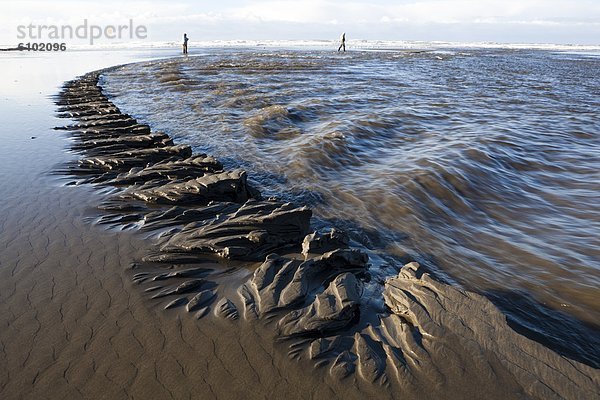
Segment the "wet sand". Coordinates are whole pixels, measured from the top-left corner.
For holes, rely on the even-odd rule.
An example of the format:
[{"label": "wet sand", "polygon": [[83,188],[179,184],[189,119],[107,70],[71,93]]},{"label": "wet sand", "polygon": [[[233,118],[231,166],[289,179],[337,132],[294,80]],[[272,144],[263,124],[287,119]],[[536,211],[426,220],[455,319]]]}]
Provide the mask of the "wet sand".
[{"label": "wet sand", "polygon": [[[249,251],[231,250],[231,245],[215,239],[196,247],[188,245],[191,240],[206,241],[205,228],[173,224],[172,214],[159,214],[155,220],[177,228],[159,239],[148,231],[131,229],[131,215],[114,211],[109,221],[113,229],[92,223],[108,213],[97,210],[124,194],[109,184],[64,186],[76,178],[49,174],[58,170],[80,173],[82,153],[64,154],[65,138],[74,137],[71,148],[86,142],[85,136],[46,131],[36,139],[16,135],[2,179],[3,191],[8,194],[1,206],[0,307],[2,357],[0,361],[0,397],[5,398],[278,398],[585,398],[599,394],[599,371],[559,356],[540,345],[513,332],[497,309],[485,298],[434,281],[412,263],[402,269],[397,277],[382,282],[372,301],[352,291],[363,286],[365,261],[335,237],[333,251],[344,250],[341,257],[326,256],[332,248],[319,248],[317,241],[308,241],[305,265],[292,248],[282,249],[283,242],[264,241],[264,234],[243,243]],[[217,294],[208,313],[197,318],[183,308],[189,297],[177,307],[163,310],[177,292],[153,299],[155,291],[145,292],[159,281],[190,282],[178,276],[165,277],[165,273],[180,272],[190,265],[208,269]],[[142,190],[134,185],[119,204],[156,203],[158,197],[171,206],[184,198],[187,209],[206,212],[206,199],[214,194],[202,192],[204,197],[191,196],[186,185],[164,187],[153,179]],[[298,290],[289,272],[311,288],[297,293],[297,302],[285,302],[283,294]],[[98,156],[104,165],[113,161],[136,163],[136,157],[113,154]],[[263,247],[254,247],[253,242],[274,247],[281,256],[264,259]],[[247,196],[258,197],[249,188],[241,198],[232,198],[238,216]],[[324,282],[302,272],[326,266]],[[166,205],[139,209],[145,220]],[[212,230],[222,235],[232,227],[218,220]],[[101,136],[115,131],[110,122],[99,128]],[[302,237],[285,228],[278,237]],[[182,162],[190,157],[180,146],[181,157],[168,162]],[[270,216],[269,200],[257,200]],[[269,233],[273,224],[265,221],[262,227]],[[219,175],[219,171],[207,171],[206,176]],[[206,256],[212,252],[228,260]],[[335,299],[330,309],[322,305]],[[89,174],[98,180],[98,169]],[[66,121],[48,120],[58,126]]]},{"label": "wet sand", "polygon": [[[45,191],[19,211],[3,219],[0,318],[2,322],[0,370],[0,396],[5,399],[32,398],[264,398],[267,393],[286,393],[288,398],[302,398],[313,390],[321,396],[332,396],[328,387],[313,388],[300,365],[291,365],[286,357],[274,358],[273,343],[261,343],[260,337],[251,329],[241,340],[229,323],[207,320],[199,324],[194,320],[150,306],[131,281],[128,271],[131,262],[147,250],[147,244],[134,234],[104,231],[85,222],[84,218],[101,197],[82,188],[57,187],[54,191]],[[243,351],[251,352],[250,360]]]}]

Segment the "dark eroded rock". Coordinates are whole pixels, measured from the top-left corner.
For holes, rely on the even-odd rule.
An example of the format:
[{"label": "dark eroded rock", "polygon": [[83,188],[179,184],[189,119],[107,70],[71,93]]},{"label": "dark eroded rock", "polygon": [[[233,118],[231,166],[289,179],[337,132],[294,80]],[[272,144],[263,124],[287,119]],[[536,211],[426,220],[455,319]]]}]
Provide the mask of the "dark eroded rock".
[{"label": "dark eroded rock", "polygon": [[166,289],[152,296],[153,299],[164,297],[177,294],[181,294],[188,293],[195,290],[197,290],[206,282],[202,279],[195,279],[193,280],[186,281],[177,286],[173,288]]},{"label": "dark eroded rock", "polygon": [[358,358],[358,374],[364,379],[370,382],[374,382],[384,374],[386,368],[385,353],[380,343],[376,342],[367,335],[356,332],[354,337],[355,341],[354,352]]},{"label": "dark eroded rock", "polygon": [[168,159],[184,159],[191,156],[191,150],[190,146],[179,145],[142,149],[138,149],[119,152],[106,156],[92,157],[84,158],[79,161],[79,167],[83,170],[99,171],[106,170],[120,170],[129,169],[133,167],[144,167],[151,163],[154,163]]},{"label": "dark eroded rock", "polygon": [[185,297],[180,297],[182,298],[178,298],[168,303],[164,308],[165,310],[178,307],[187,303],[187,298]]},{"label": "dark eroded rock", "polygon": [[311,359],[317,359],[328,355],[339,350],[340,348],[341,340],[340,336],[335,336],[331,338],[319,338],[311,342],[309,350],[309,355]]},{"label": "dark eroded rock", "polygon": [[202,276],[206,275],[213,270],[209,268],[186,268],[188,269],[176,270],[171,272],[165,273],[161,273],[153,277],[152,281],[159,281],[168,279],[173,278],[186,278]]},{"label": "dark eroded rock", "polygon": [[275,254],[268,255],[265,260],[255,271],[251,279],[240,288],[239,292],[244,302],[246,317],[263,317],[270,312],[291,307],[299,303],[304,302],[309,291],[318,287],[341,272],[356,272],[361,271],[366,267],[367,255],[359,251],[346,249],[332,251],[322,256],[304,261],[291,258],[281,257]]},{"label": "dark eroded rock", "polygon": [[258,260],[264,258],[266,254],[284,246],[298,245],[309,229],[311,210],[305,207],[296,207],[288,203],[283,204],[278,202],[266,201],[249,201],[233,214],[216,219],[205,224],[189,224],[180,232],[173,235],[160,250],[167,252],[181,252],[214,253],[225,258]]},{"label": "dark eroded rock", "polygon": [[174,204],[206,204],[212,201],[217,201],[242,203],[248,200],[251,196],[251,192],[247,185],[247,176],[245,171],[238,170],[215,173],[207,173],[197,178],[181,182],[166,183],[161,185],[150,184],[141,186],[134,186],[122,196],[131,197],[151,203]]},{"label": "dark eroded rock", "polygon": [[262,265],[257,268],[249,282],[240,288],[240,295],[244,301],[247,317],[253,314],[261,317],[274,310],[288,307],[304,300],[309,286],[307,268],[311,267],[312,262],[303,262],[299,260],[285,258],[270,254]]},{"label": "dark eroded rock", "polygon": [[210,290],[203,290],[194,296],[187,304],[186,309],[189,312],[191,312],[207,306],[211,303],[215,296],[214,292]]},{"label": "dark eroded rock", "polygon": [[219,317],[227,319],[236,320],[240,317],[237,309],[234,303],[230,300],[226,298],[222,298],[216,305],[215,310],[215,315]]},{"label": "dark eroded rock", "polygon": [[330,374],[335,378],[340,380],[354,373],[356,368],[354,362],[356,356],[352,354],[346,350],[338,355],[332,364],[330,370]]},{"label": "dark eroded rock", "polygon": [[368,255],[363,251],[356,249],[338,249],[326,253],[321,256],[314,259],[314,261],[321,269],[338,270],[342,270],[346,271],[353,270],[362,270],[366,268],[368,260]]},{"label": "dark eroded rock", "polygon": [[321,334],[327,332],[333,332],[348,326],[358,315],[360,298],[362,289],[360,283],[352,273],[344,273],[337,276],[330,284],[326,290],[317,295],[313,303],[302,309],[293,311],[287,314],[279,321],[278,326],[280,333],[285,336],[304,334]]},{"label": "dark eroded rock", "polygon": [[158,229],[171,226],[180,225],[184,225],[195,222],[205,221],[217,218],[224,215],[230,215],[236,212],[242,205],[230,202],[210,202],[205,206],[197,206],[193,208],[178,206],[174,206],[164,210],[150,212],[145,215],[144,220],[144,229]]},{"label": "dark eroded rock", "polygon": [[207,315],[209,313],[210,309],[209,307],[204,307],[200,309],[194,314],[194,317],[199,320],[200,319]]},{"label": "dark eroded rock", "polygon": [[106,183],[121,186],[126,185],[143,184],[152,181],[152,186],[157,186],[175,181],[185,181],[201,177],[208,173],[214,173],[223,169],[222,165],[214,158],[205,154],[202,154],[179,160],[170,160],[156,163],[143,168],[144,167],[133,168],[128,172],[120,174],[115,178]]},{"label": "dark eroded rock", "polygon": [[107,156],[112,154],[131,150],[155,147],[159,147],[174,146],[172,141],[165,133],[155,133],[157,134],[139,135],[123,135],[118,137],[102,139],[93,138],[88,140],[83,140],[71,146],[73,150],[85,152],[87,156]]},{"label": "dark eroded rock", "polygon": [[78,123],[61,127],[54,128],[58,130],[79,131],[81,132],[89,129],[108,129],[132,127],[138,125],[137,121],[130,116],[119,114],[110,114],[106,115],[99,115],[92,118],[89,116],[86,118],[81,118]]},{"label": "dark eroded rock", "polygon": [[317,254],[315,253],[321,254],[338,249],[348,248],[349,238],[345,232],[332,228],[329,233],[323,234],[315,231],[304,238],[302,245],[302,254],[307,258],[312,253]]}]

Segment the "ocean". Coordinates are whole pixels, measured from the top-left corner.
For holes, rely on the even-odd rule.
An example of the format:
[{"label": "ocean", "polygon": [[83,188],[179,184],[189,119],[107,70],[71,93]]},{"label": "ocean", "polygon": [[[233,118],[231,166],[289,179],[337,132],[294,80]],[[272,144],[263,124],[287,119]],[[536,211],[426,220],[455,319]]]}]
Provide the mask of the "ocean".
[{"label": "ocean", "polygon": [[369,250],[378,276],[385,276],[385,269],[415,259],[440,279],[487,296],[504,311],[514,329],[574,359],[599,367],[600,263],[600,51],[572,51],[568,48],[438,47],[432,49],[376,47],[342,53],[320,49],[283,49],[257,46],[248,48],[205,48],[193,56],[126,65],[105,75],[102,82],[107,94],[124,111],[181,142],[192,145],[195,152],[213,154],[228,168],[240,167],[249,171],[250,181],[265,194],[313,207],[316,227],[336,226],[348,231],[356,244]]}]

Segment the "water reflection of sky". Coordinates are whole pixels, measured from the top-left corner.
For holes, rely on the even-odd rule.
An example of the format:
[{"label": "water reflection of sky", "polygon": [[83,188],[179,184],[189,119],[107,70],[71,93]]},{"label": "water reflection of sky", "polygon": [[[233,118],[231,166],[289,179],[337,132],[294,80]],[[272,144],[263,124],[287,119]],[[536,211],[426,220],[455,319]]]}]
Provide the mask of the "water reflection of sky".
[{"label": "water reflection of sky", "polygon": [[0,63],[2,70],[2,84],[0,88],[0,98],[4,100],[9,99],[27,99],[31,101],[37,101],[42,98],[39,94],[51,94],[55,92],[64,80],[70,79],[90,71],[115,65],[125,63],[177,55],[179,49],[144,49],[132,50],[128,49],[54,52],[0,52]]},{"label": "water reflection of sky", "polygon": [[178,50],[170,49],[153,49],[149,50],[107,51],[88,51],[48,53],[34,52],[0,52],[1,79],[0,84],[0,137],[2,141],[0,148],[0,193],[15,193],[24,190],[23,183],[38,175],[46,172],[65,157],[64,149],[66,144],[63,138],[51,129],[57,124],[52,96],[56,94],[63,82],[90,71],[114,65],[176,55]]}]

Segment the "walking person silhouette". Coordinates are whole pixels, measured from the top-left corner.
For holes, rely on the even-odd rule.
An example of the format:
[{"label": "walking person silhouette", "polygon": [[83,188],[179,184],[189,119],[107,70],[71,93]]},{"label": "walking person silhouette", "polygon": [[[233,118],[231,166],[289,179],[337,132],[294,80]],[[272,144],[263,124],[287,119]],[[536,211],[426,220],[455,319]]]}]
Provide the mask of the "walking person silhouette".
[{"label": "walking person silhouette", "polygon": [[184,33],[183,42],[183,54],[187,55],[188,53],[188,40],[189,40],[186,33]]},{"label": "walking person silhouette", "polygon": [[338,49],[338,53],[342,48],[345,53],[346,49],[345,42],[346,41],[345,37],[345,33],[342,33],[340,40],[341,40],[341,43]]}]

